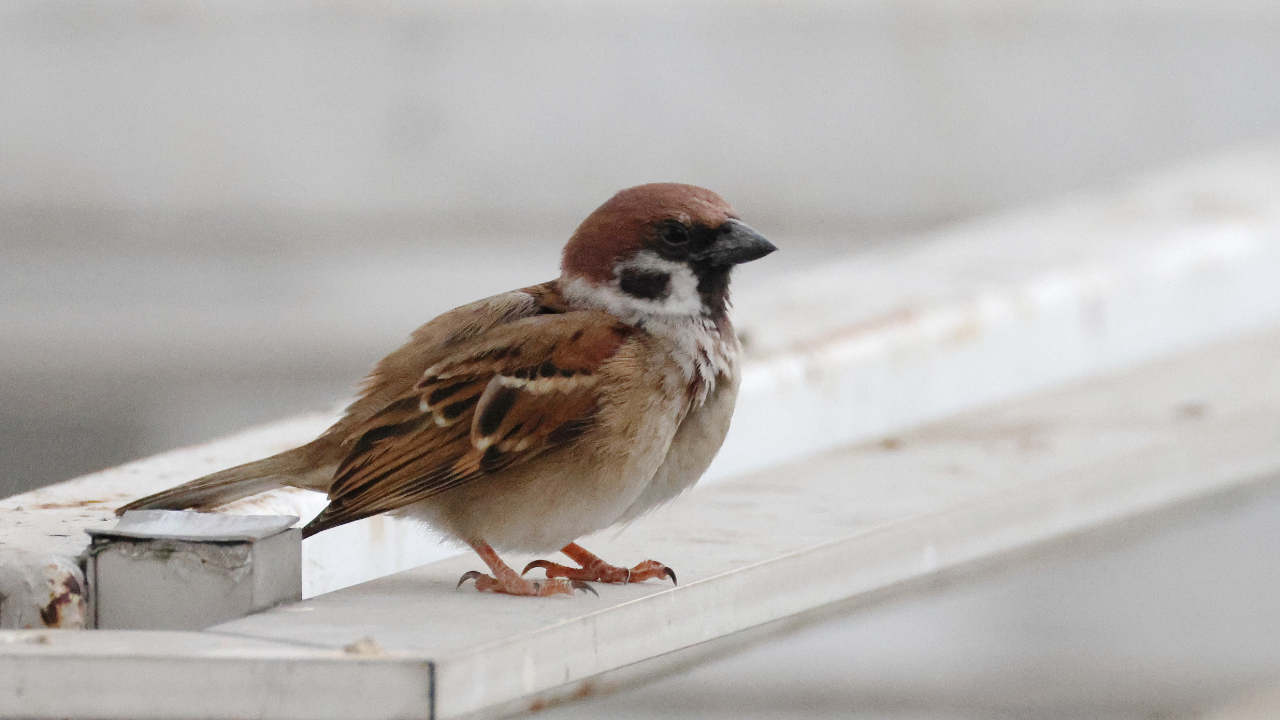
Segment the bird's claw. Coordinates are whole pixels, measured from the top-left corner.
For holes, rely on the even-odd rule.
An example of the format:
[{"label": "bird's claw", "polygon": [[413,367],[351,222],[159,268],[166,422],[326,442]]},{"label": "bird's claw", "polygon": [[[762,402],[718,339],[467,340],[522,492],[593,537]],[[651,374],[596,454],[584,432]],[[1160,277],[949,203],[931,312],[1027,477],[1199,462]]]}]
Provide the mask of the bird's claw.
[{"label": "bird's claw", "polygon": [[525,575],[532,569],[539,567],[549,570],[556,566],[555,564],[545,560],[534,560],[527,564],[525,568],[520,572],[521,576]]},{"label": "bird's claw", "polygon": [[528,563],[521,573],[522,577],[534,568],[543,568],[548,578],[564,578],[576,581],[590,581],[617,584],[640,583],[652,578],[668,577],[675,585],[679,585],[674,570],[652,560],[646,560],[630,569],[618,567],[602,563],[592,563],[580,568],[571,567],[539,559]]},{"label": "bird's claw", "polygon": [[560,594],[572,594],[576,589],[597,594],[595,590],[585,583],[563,579],[550,579],[539,581],[526,580],[509,571],[505,574],[500,573],[497,578],[474,570],[463,574],[454,589],[460,588],[462,584],[469,580],[475,580],[476,591],[522,596],[545,597]]}]

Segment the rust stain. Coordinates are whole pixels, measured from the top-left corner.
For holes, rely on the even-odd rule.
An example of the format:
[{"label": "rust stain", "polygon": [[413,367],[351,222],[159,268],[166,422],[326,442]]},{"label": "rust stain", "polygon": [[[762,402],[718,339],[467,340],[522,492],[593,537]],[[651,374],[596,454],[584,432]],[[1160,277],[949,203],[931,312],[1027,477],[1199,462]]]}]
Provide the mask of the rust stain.
[{"label": "rust stain", "polygon": [[386,654],[371,636],[366,636],[358,640],[343,647],[343,649],[346,654],[354,656],[365,657],[380,657]]},{"label": "rust stain", "polygon": [[536,697],[529,701],[527,708],[528,713],[538,713],[548,709],[558,707],[569,702],[580,700],[596,695],[600,690],[592,680],[584,680],[576,684],[571,693],[563,694],[553,694],[549,697],[544,695]]},{"label": "rust stain", "polygon": [[1182,405],[1177,408],[1175,413],[1178,418],[1189,420],[1199,419],[1204,417],[1208,413],[1208,408],[1207,404],[1200,402],[1190,402]]},{"label": "rust stain", "polygon": [[[87,610],[84,589],[81,583],[73,574],[64,573],[51,589],[49,602],[40,608],[40,617],[45,627],[52,628],[79,629],[84,627]],[[49,570],[58,571],[57,566],[49,566]]]},{"label": "rust stain", "polygon": [[935,443],[958,442],[977,443],[991,448],[1004,447],[1027,452],[1048,450],[1054,446],[1055,429],[1051,424],[1041,419],[1028,419],[1019,421],[1004,423],[934,426],[929,426],[913,432],[907,437],[910,442]]},{"label": "rust stain", "polygon": [[1021,421],[957,425],[953,424],[935,425],[926,425],[903,436],[891,436],[850,445],[845,452],[858,453],[873,453],[907,451],[938,444],[951,443],[964,443],[977,445],[1001,453],[1012,451],[1023,453],[1043,452],[1055,447],[1060,431],[1055,425],[1043,419],[1026,419]]},{"label": "rust stain", "polygon": [[83,500],[79,501],[66,503],[44,503],[30,506],[32,509],[45,510],[81,508],[89,507],[107,502],[106,500]]},{"label": "rust stain", "polygon": [[786,352],[812,353],[824,350],[831,346],[845,342],[895,326],[907,325],[917,320],[920,314],[916,309],[908,307],[892,311],[859,323],[839,328],[813,339],[795,343]]},{"label": "rust stain", "polygon": [[983,328],[980,322],[975,318],[971,317],[967,317],[951,332],[950,337],[953,344],[963,344],[977,338],[982,334]]}]

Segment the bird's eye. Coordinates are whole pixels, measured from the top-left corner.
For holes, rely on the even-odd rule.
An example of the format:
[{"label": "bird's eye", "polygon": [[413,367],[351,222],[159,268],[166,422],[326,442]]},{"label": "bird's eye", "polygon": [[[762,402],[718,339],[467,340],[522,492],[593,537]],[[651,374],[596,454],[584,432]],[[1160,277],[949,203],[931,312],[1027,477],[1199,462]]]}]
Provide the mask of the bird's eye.
[{"label": "bird's eye", "polygon": [[680,222],[670,221],[663,224],[661,231],[661,235],[664,241],[672,245],[683,245],[689,241],[690,237],[689,228]]}]

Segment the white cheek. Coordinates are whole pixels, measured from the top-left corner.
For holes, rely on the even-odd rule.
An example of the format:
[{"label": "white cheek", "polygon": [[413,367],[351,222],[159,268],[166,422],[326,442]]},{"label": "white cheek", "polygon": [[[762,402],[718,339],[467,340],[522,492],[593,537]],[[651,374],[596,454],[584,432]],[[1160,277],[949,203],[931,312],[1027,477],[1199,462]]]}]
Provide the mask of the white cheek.
[{"label": "white cheek", "polygon": [[666,293],[663,297],[655,299],[637,298],[618,290],[617,296],[631,308],[647,314],[693,316],[701,313],[703,309],[701,297],[698,292],[698,279],[686,264],[666,260],[646,251],[615,267],[615,279],[611,286],[618,288],[619,284],[618,278],[626,271],[659,272],[667,274],[670,278]]}]

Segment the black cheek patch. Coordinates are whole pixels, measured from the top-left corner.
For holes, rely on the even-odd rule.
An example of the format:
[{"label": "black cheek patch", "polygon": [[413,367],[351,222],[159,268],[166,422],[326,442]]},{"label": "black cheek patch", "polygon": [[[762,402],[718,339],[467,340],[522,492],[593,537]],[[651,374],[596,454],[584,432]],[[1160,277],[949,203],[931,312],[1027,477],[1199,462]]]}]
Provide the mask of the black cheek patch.
[{"label": "black cheek patch", "polygon": [[623,270],[619,278],[620,288],[623,292],[638,298],[652,300],[662,299],[667,295],[670,281],[670,276],[666,272],[633,270]]}]

